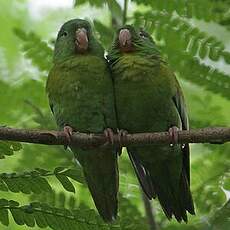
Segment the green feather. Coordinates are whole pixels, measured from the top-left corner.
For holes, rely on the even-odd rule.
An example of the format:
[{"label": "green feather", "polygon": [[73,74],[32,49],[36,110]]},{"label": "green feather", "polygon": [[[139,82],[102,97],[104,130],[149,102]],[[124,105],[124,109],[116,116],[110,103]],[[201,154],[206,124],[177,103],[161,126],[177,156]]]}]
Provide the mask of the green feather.
[{"label": "green feather", "polygon": [[[91,30],[89,23],[83,20],[76,19],[65,23],[59,31],[55,46],[54,57],[54,64],[49,74],[46,87],[50,105],[57,123],[61,129],[67,124],[78,131],[88,133],[103,133],[104,129],[109,128],[116,130],[117,126],[115,117],[114,100],[112,81],[104,56],[104,50],[94,37]],[[115,148],[109,147],[99,147],[95,149],[84,149],[74,146],[70,146],[75,156],[82,166],[87,183],[97,208],[100,214],[105,221],[110,221],[116,218],[117,214],[118,171],[117,164],[117,153]],[[83,53],[77,51],[75,38],[76,30],[83,27],[87,32],[88,42],[88,49]]]},{"label": "green feather", "polygon": [[[130,26],[126,26],[119,29],[108,57],[114,80],[114,85],[119,128],[126,130],[130,133],[147,132],[155,132],[168,131],[170,127],[175,126],[181,129],[188,129],[188,122],[183,96],[175,76],[166,63],[161,58],[160,53],[152,39],[147,33],[144,34]],[[170,220],[173,214],[179,222],[182,220],[187,221],[187,211],[194,215],[194,208],[189,186],[189,149],[187,144],[184,148],[179,144],[173,146],[165,145],[143,146],[129,147],[128,152],[138,178],[143,189],[149,199],[157,197],[166,215]],[[131,45],[125,51],[119,41],[119,34],[122,29],[128,30],[131,35]]]}]

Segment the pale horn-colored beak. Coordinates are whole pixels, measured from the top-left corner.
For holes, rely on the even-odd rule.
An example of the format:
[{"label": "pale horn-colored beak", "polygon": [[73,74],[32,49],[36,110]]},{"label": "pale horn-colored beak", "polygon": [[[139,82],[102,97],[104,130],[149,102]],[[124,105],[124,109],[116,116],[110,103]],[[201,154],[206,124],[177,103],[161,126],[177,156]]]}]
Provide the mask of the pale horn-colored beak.
[{"label": "pale horn-colored beak", "polygon": [[127,29],[121,29],[119,33],[119,40],[120,46],[124,47],[127,46],[131,46],[132,41],[131,39],[132,37],[130,31]]},{"label": "pale horn-colored beak", "polygon": [[80,28],[76,30],[75,35],[75,41],[76,49],[81,52],[83,52],[87,50],[88,48],[88,39],[87,32],[85,28]]}]

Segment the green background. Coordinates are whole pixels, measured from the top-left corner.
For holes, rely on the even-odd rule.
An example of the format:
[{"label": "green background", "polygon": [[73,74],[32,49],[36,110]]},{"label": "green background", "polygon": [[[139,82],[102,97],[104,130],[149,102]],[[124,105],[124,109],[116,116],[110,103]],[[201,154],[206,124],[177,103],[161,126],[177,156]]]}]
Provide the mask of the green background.
[{"label": "green background", "polygon": [[[67,20],[78,17],[90,20],[94,26],[96,35],[107,49],[111,43],[114,31],[125,22],[143,27],[153,35],[164,56],[177,75],[184,92],[189,112],[191,129],[212,126],[230,126],[230,0],[190,0],[186,1],[180,0],[153,0],[113,1],[107,0],[51,1],[45,5],[44,1],[14,0],[0,1],[0,125],[21,128],[28,128],[55,129],[56,127],[51,114],[45,92],[45,83],[48,72],[52,64],[52,51],[55,37],[60,26]],[[106,229],[110,228],[123,229],[149,229],[138,184],[125,152],[119,159],[120,171],[120,219],[112,226],[101,226],[96,220],[95,225],[87,224],[79,225],[79,219],[85,219],[89,222],[97,218],[97,214],[87,211],[94,208],[90,195],[83,181],[80,167],[76,166],[70,151],[65,151],[63,147],[24,144],[20,146],[15,144],[0,141],[0,198],[19,202],[21,206],[37,201],[49,204],[53,211],[48,217],[55,216],[54,206],[61,210],[65,207],[70,210],[80,208],[79,214],[82,218],[75,218],[76,229]],[[191,188],[193,193],[197,216],[189,216],[189,224],[180,224],[173,220],[169,222],[165,217],[157,201],[152,202],[154,216],[159,229],[228,229],[230,225],[230,179],[230,145],[191,144]],[[4,206],[0,201],[0,229],[28,229],[25,225],[20,226],[9,213],[9,226],[6,220]],[[26,207],[24,219],[28,226],[33,226],[31,217]],[[64,173],[66,168],[76,168],[72,177]],[[31,191],[26,193],[26,188],[16,189],[19,180]],[[35,175],[31,172],[36,168],[42,168],[50,172],[40,171]],[[40,187],[42,182],[33,178],[43,178],[44,187]],[[60,225],[50,224],[55,229],[60,229]],[[48,216],[45,212],[41,215]],[[38,229],[35,223],[34,229]],[[15,176],[20,179],[16,181]]]}]

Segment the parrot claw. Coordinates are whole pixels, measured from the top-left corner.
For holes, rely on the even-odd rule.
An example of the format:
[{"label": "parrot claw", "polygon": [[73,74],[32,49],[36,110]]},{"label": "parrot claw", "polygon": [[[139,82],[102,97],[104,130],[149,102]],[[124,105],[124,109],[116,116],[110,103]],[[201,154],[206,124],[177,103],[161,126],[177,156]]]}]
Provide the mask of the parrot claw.
[{"label": "parrot claw", "polygon": [[168,129],[170,130],[168,130],[171,141],[172,146],[173,145],[178,144],[178,134],[179,128],[175,126],[173,126]]},{"label": "parrot claw", "polygon": [[128,132],[129,131],[125,130],[122,129],[118,131],[118,140],[120,144],[120,148],[122,148],[123,142],[124,138],[125,140],[128,133]]},{"label": "parrot claw", "polygon": [[[65,133],[69,143],[71,142],[71,137],[73,134],[73,128],[67,125],[65,125],[63,129],[64,133]],[[65,151],[66,150],[68,146],[66,144],[64,147]]]},{"label": "parrot claw", "polygon": [[114,133],[112,129],[111,128],[107,128],[104,130],[104,134],[107,139],[107,142],[103,145],[108,145],[109,143],[113,145],[114,143]]}]

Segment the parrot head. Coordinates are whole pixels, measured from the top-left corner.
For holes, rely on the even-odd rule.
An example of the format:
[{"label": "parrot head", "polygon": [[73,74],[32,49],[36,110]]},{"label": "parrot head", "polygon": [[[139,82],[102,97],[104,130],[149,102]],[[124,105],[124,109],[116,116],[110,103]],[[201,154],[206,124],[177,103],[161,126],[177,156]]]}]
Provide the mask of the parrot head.
[{"label": "parrot head", "polygon": [[155,43],[152,38],[147,32],[142,29],[136,29],[134,26],[128,25],[122,27],[116,32],[113,44],[112,45],[111,49],[108,56],[107,56],[110,61],[115,59],[122,55],[122,54],[135,52],[143,55],[154,54],[159,54],[159,52],[157,48]]},{"label": "parrot head", "polygon": [[63,24],[58,33],[57,38],[55,44],[54,58],[54,62],[59,61],[61,61],[72,56],[80,55],[84,55],[88,53],[92,53],[103,55],[104,52],[102,47],[101,46],[94,37],[93,34],[90,23],[85,20],[79,19],[73,19]]}]

